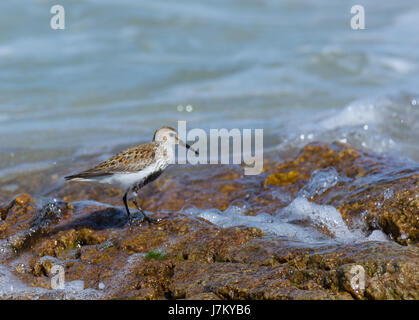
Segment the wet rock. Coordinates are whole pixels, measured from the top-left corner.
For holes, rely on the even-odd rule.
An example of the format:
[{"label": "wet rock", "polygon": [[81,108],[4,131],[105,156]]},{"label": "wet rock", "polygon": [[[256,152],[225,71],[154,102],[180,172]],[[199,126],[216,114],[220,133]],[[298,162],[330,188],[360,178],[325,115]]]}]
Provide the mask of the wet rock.
[{"label": "wet rock", "polygon": [[[402,244],[417,243],[419,239],[419,195],[417,185],[419,175],[411,175],[407,182],[399,181],[395,181],[391,184],[383,184],[374,186],[365,191],[360,191],[357,195],[357,201],[351,198],[346,197],[339,201],[338,210],[342,213],[343,217],[348,217],[348,220],[353,220],[354,217],[361,217],[367,224],[370,230],[374,230],[378,229],[382,230],[397,242]],[[384,193],[390,190],[394,195],[389,199],[384,199]]]},{"label": "wet rock", "polygon": [[280,164],[275,168],[274,172],[269,175],[264,182],[265,185],[288,186],[294,186],[288,190],[296,192],[309,181],[313,171],[324,168],[333,167],[339,172],[349,177],[357,177],[365,175],[365,169],[370,160],[362,158],[360,152],[343,144],[337,143],[330,145],[318,143],[313,143],[304,147],[298,156],[291,160]]},{"label": "wet rock", "polygon": [[[104,288],[104,298],[137,299],[190,299],[194,298],[231,299],[418,299],[417,293],[419,252],[417,247],[404,247],[391,242],[383,243],[368,242],[363,244],[339,246],[333,245],[308,246],[286,240],[268,238],[257,228],[239,227],[221,228],[199,220],[176,215],[172,218],[167,217],[162,224],[97,230],[87,228],[63,230],[42,239],[20,259],[30,259],[29,271],[16,272],[17,276],[30,285],[50,289],[51,268],[58,263],[65,268],[66,281],[83,281],[86,288]],[[365,270],[365,285],[361,289],[353,285],[353,266]],[[163,259],[146,258],[149,250],[164,250]]]},{"label": "wet rock", "polygon": [[195,232],[191,232],[171,247],[169,253],[173,254],[179,260],[187,260],[208,262],[223,261],[226,253],[234,247],[244,244],[254,238],[260,237],[264,235],[262,231],[256,228],[244,228],[234,227],[223,229],[211,226],[209,227],[201,228]]},{"label": "wet rock", "polygon": [[8,204],[0,208],[0,214],[1,220],[5,220],[9,217],[8,221],[15,221],[19,218],[17,217],[29,212],[30,215],[36,204],[35,200],[31,196],[27,194],[20,194]]},{"label": "wet rock", "polygon": [[4,208],[3,213],[5,212],[5,220],[2,224],[0,238],[7,240],[6,248],[10,248],[15,253],[31,247],[37,240],[41,236],[49,233],[51,226],[56,225],[65,216],[69,216],[72,206],[62,201],[52,200],[39,209],[37,203],[29,195],[25,194],[17,197],[13,200]]},{"label": "wet rock", "polygon": [[213,293],[202,293],[198,294],[189,298],[189,300],[221,300],[220,297],[219,297]]},{"label": "wet rock", "polygon": [[[245,176],[239,166],[204,166],[165,172],[159,180],[143,189],[139,200],[146,212],[162,221],[156,224],[138,223],[129,226],[121,200],[122,192],[116,189],[84,184],[67,184],[49,192],[50,199],[36,201],[26,193],[3,202],[0,212],[0,254],[1,264],[26,286],[22,291],[20,298],[77,297],[115,299],[418,299],[419,269],[418,224],[418,165],[362,152],[338,143],[329,145],[317,143],[305,147],[298,155],[278,164],[268,162],[263,174],[256,176]],[[374,230],[382,230],[395,241],[374,241],[344,244],[336,242],[306,243],[275,236],[256,227],[238,226],[222,228],[192,214],[186,214],[188,208],[225,210],[232,207],[239,207],[241,214],[251,216],[267,213],[277,217],[288,213],[282,209],[297,198],[307,198],[309,204],[330,205],[337,209],[350,228],[359,228],[367,235]],[[56,265],[64,267],[67,289],[59,293],[51,289],[52,268]],[[333,239],[333,231],[318,228],[324,235]]]},{"label": "wet rock", "polygon": [[[412,163],[410,164],[381,156],[365,153],[354,149],[347,145],[337,143],[329,145],[325,144],[314,143],[306,146],[296,158],[278,165],[266,179],[263,185],[280,187],[283,192],[291,193],[293,196],[302,195],[317,203],[336,207],[350,226],[356,227],[365,222],[367,231],[382,230],[393,239],[402,244],[414,243],[419,240],[419,165]],[[314,179],[317,171],[329,169],[329,176],[336,179],[332,181],[322,180],[315,192],[310,193],[305,190],[310,182]],[[336,172],[340,176],[336,177],[331,172]]]}]

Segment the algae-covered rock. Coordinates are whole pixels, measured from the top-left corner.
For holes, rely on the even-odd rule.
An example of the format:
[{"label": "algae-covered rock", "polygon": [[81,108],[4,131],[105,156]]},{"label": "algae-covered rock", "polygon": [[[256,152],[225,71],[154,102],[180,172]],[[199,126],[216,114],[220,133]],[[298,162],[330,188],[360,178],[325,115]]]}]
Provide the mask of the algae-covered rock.
[{"label": "algae-covered rock", "polygon": [[[109,299],[419,299],[418,165],[363,152],[340,143],[330,144],[315,143],[305,147],[299,154],[278,164],[268,161],[263,173],[257,176],[245,176],[239,166],[202,166],[169,171],[153,184],[141,190],[139,201],[147,213],[162,220],[156,224],[139,222],[129,225],[121,200],[122,190],[85,184],[67,184],[49,192],[50,198],[41,199],[23,193],[3,203],[0,209],[0,261],[24,287],[20,298],[79,297]],[[386,241],[342,242],[330,241],[312,243],[298,241],[261,230],[257,224],[225,226],[216,225],[191,212],[212,209],[219,218],[236,212],[227,209],[238,207],[241,215],[281,218],[287,213],[282,209],[298,197],[322,205],[334,206],[352,231],[357,228],[367,235],[374,230],[381,230],[391,238]],[[58,293],[52,289],[51,280],[54,276],[54,266],[61,266],[65,274],[65,282],[69,289]],[[333,240],[333,234],[319,227],[319,232]]]},{"label": "algae-covered rock", "polygon": [[311,194],[301,193],[317,203],[331,205],[337,208],[347,222],[352,226],[364,221],[370,231],[378,229],[382,230],[393,239],[402,244],[413,243],[419,241],[419,166],[415,164],[410,164],[381,156],[358,151],[347,145],[337,143],[329,145],[317,143],[306,145],[296,158],[278,165],[269,175],[264,182],[265,186],[277,186],[296,196],[309,182],[320,169],[331,169],[338,174],[338,181],[325,187],[321,191],[321,186]]}]

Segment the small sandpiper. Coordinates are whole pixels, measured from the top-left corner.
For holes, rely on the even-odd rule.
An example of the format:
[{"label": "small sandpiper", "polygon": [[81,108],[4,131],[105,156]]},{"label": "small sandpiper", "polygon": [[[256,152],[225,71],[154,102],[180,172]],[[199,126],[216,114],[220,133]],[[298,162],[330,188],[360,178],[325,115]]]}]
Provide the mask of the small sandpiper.
[{"label": "small sandpiper", "polygon": [[96,182],[110,184],[118,187],[126,191],[123,197],[123,200],[130,225],[132,221],[128,205],[128,199],[131,200],[144,217],[141,221],[145,220],[149,222],[157,222],[157,220],[149,218],[137,203],[138,191],[147,184],[157,179],[170,163],[174,163],[175,156],[174,149],[175,144],[181,145],[194,152],[198,155],[197,151],[193,149],[187,144],[178,138],[176,130],[170,127],[162,127],[155,132],[152,142],[136,146],[123,151],[107,160],[92,168],[81,172],[77,174],[65,177],[66,180],[79,181]]}]

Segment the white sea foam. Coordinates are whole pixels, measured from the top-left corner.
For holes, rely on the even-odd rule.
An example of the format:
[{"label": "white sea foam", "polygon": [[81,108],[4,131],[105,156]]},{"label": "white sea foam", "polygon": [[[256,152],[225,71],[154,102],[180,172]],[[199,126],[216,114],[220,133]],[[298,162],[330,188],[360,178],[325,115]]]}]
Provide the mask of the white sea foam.
[{"label": "white sea foam", "polygon": [[296,118],[289,119],[287,124],[288,130],[277,132],[282,142],[276,147],[281,150],[289,148],[300,148],[312,141],[318,141],[329,142],[338,141],[349,144],[357,148],[381,153],[386,152],[400,155],[406,155],[415,160],[419,160],[419,148],[416,142],[419,138],[419,109],[416,102],[419,98],[411,95],[400,95],[393,97],[387,96],[354,101],[342,109],[323,110],[315,114],[303,114]]},{"label": "white sea foam", "polygon": [[375,230],[368,236],[367,240],[370,241],[389,241],[389,240],[388,236],[381,231],[379,230]]},{"label": "white sea foam", "polygon": [[[388,239],[381,231],[376,230],[369,236],[363,233],[360,229],[350,230],[342,218],[340,213],[333,206],[323,205],[319,205],[309,201],[303,197],[297,197],[286,207],[281,210],[274,216],[264,213],[253,216],[245,215],[247,210],[235,206],[231,206],[223,212],[217,209],[201,210],[191,206],[183,211],[184,214],[205,219],[221,227],[241,226],[255,227],[259,228],[269,235],[302,241],[306,243],[314,243],[328,241],[332,241],[340,243],[371,241],[384,241]],[[318,230],[323,230],[328,231],[324,233]]]},{"label": "white sea foam", "polygon": [[369,100],[363,100],[359,101],[356,101],[350,104],[338,112],[326,118],[320,122],[320,126],[324,129],[329,130],[335,129],[340,127],[349,126],[362,125],[367,123],[370,124],[374,123],[378,120],[377,115],[377,108],[378,108],[374,102]]},{"label": "white sea foam", "polygon": [[328,168],[316,170],[312,173],[311,179],[299,192],[299,196],[309,198],[319,195],[323,193],[337,184],[342,178],[339,174],[334,167],[328,167]]},{"label": "white sea foam", "polygon": [[415,71],[417,69],[416,65],[406,60],[398,58],[390,57],[383,57],[378,60],[384,65],[384,66],[390,68],[390,69],[403,74]]}]

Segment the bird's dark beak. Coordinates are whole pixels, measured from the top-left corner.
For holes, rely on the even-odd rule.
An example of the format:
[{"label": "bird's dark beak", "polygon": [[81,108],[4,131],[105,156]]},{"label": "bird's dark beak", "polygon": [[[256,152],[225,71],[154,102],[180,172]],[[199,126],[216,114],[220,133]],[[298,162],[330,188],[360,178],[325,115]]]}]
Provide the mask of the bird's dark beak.
[{"label": "bird's dark beak", "polygon": [[194,152],[196,154],[194,155],[199,155],[199,152],[191,147],[189,144],[183,142],[183,141],[176,137],[177,142],[181,145],[185,147],[185,148],[190,150]]},{"label": "bird's dark beak", "polygon": [[188,150],[189,149],[195,153],[195,155],[197,155],[198,157],[199,153],[197,150],[196,150],[192,148],[191,147],[190,145],[186,143],[185,146]]}]

